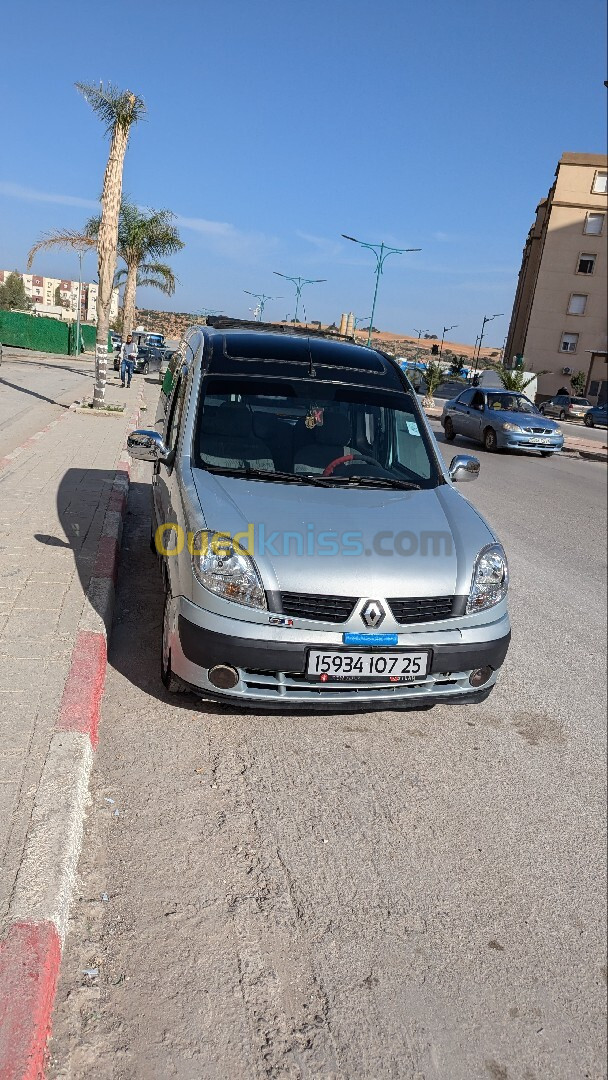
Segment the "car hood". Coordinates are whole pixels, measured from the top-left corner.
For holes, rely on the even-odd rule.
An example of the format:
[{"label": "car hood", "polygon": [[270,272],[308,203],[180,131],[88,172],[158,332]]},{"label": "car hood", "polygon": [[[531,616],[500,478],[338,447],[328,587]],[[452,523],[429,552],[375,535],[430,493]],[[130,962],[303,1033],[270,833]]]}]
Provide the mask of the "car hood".
[{"label": "car hood", "polygon": [[228,533],[252,554],[267,590],[350,596],[402,596],[421,597],[468,594],[474,560],[482,548],[496,539],[481,515],[448,483],[431,490],[407,492],[387,490],[329,488],[236,479],[193,469],[193,479],[208,530]]},{"label": "car hood", "polygon": [[558,423],[551,419],[539,413],[532,414],[513,411],[489,410],[483,414],[501,423],[508,422],[524,428],[542,428],[548,430],[552,430],[562,433]]}]

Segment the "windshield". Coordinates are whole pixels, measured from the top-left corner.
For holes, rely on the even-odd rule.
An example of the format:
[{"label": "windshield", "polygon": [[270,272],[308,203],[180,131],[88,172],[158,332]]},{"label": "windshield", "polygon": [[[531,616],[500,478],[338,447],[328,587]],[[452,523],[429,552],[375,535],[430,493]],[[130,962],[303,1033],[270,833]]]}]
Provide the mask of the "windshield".
[{"label": "windshield", "polygon": [[204,379],[195,433],[194,460],[199,467],[246,477],[255,471],[257,478],[287,481],[345,485],[430,488],[442,482],[427,434],[418,418],[414,402],[408,393],[381,392],[374,389],[329,384],[313,380],[271,382],[263,379],[222,379],[210,376]]},{"label": "windshield", "polygon": [[504,392],[506,393],[488,394],[487,398],[488,408],[492,410],[520,413],[535,414],[539,413],[537,409],[530,400],[523,395]]}]

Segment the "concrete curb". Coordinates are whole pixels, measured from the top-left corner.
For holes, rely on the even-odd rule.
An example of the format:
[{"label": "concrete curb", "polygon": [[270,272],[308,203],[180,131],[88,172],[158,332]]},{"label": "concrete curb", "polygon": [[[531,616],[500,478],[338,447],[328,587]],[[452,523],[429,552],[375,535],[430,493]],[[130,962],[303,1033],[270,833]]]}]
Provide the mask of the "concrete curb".
[{"label": "concrete curb", "polygon": [[[53,733],[36,796],[24,852],[9,906],[9,929],[0,946],[0,1080],[40,1080],[44,1075],[46,1052],[63,945],[82,842],[90,775],[95,750],[107,664],[107,646],[112,620],[121,539],[129,488],[129,463],[124,451],[119,461],[106,512],[94,568],[71,657],[70,667]],[[136,427],[143,400],[143,388],[130,420]],[[55,421],[26,442],[20,452],[61,420]],[[6,464],[19,455],[13,451]]]}]

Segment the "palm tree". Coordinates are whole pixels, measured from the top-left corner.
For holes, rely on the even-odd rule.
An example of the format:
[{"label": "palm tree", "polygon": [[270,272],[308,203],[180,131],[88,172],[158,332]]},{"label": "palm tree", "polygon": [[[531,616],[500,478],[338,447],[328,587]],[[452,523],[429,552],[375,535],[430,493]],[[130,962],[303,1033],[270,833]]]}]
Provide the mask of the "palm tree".
[{"label": "palm tree", "polygon": [[[170,210],[142,211],[134,204],[123,200],[120,210],[117,246],[117,252],[126,265],[126,271],[120,271],[114,277],[114,285],[124,283],[122,332],[124,337],[132,331],[135,318],[136,289],[138,285],[152,285],[167,295],[174,295],[176,280],[170,268],[162,263],[151,261],[183,249],[183,244],[176,228],[172,223],[174,215]],[[93,217],[86,223],[85,233],[96,238],[100,235],[101,217]]]},{"label": "palm tree", "polygon": [[449,371],[450,375],[457,377],[462,377],[464,369],[466,365],[466,360],[464,356],[454,356],[450,363]]},{"label": "palm tree", "polygon": [[102,84],[98,87],[82,83],[75,83],[77,88],[106,127],[106,132],[110,137],[110,149],[104,177],[101,204],[102,209],[97,240],[98,262],[98,283],[94,407],[102,407],[104,403],[108,358],[108,335],[112,294],[116,264],[119,216],[122,198],[122,187],[124,160],[131,128],[145,114],[145,105],[142,98],[128,90],[121,91],[110,83],[104,88]]},{"label": "palm tree", "polygon": [[513,369],[505,368],[502,364],[498,364],[495,368],[502,385],[504,389],[514,392],[523,393],[532,382],[541,376],[550,373],[545,370],[537,372],[528,377],[521,369]]},{"label": "palm tree", "polygon": [[423,402],[424,407],[432,407],[434,404],[434,392],[445,379],[445,373],[442,367],[437,363],[430,361],[427,365],[424,375],[424,380],[426,384],[426,393]]}]

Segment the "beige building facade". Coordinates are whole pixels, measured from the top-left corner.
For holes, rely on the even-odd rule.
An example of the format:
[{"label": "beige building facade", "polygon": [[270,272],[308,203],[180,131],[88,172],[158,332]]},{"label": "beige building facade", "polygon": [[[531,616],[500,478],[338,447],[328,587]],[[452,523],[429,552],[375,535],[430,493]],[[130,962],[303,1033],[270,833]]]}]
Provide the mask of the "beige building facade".
[{"label": "beige building facade", "polygon": [[524,370],[550,372],[538,378],[537,402],[555,394],[563,387],[570,389],[570,377],[581,371],[585,374],[586,392],[592,401],[604,401],[608,396],[608,383],[606,378],[608,263],[608,158],[604,155],[565,153],[559,161],[553,186],[537,207],[536,218],[526,240],[505,351],[505,361],[512,364],[514,356],[523,356]]},{"label": "beige building facade", "polygon": [[[57,317],[70,322],[77,320],[79,285],[78,281],[53,278],[29,273],[21,274],[26,294],[33,304],[38,314]],[[97,323],[97,302],[98,284],[82,282],[80,291],[81,307],[81,321],[87,323]],[[110,321],[117,318],[119,307],[118,289],[114,289],[110,309]],[[0,270],[0,284],[4,282],[12,271]]]}]

